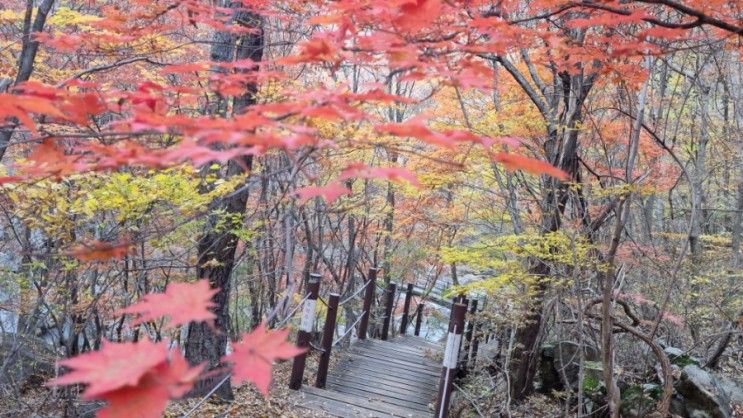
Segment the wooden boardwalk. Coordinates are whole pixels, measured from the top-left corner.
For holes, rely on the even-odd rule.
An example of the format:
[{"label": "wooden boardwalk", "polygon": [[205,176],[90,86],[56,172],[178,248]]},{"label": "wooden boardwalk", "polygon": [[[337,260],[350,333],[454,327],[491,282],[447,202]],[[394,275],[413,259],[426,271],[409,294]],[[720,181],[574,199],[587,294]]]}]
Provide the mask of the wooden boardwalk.
[{"label": "wooden boardwalk", "polygon": [[422,338],[411,336],[399,336],[389,341],[373,339],[357,341],[347,350],[341,353],[338,363],[330,370],[326,389],[319,389],[305,386],[301,392],[303,406],[316,411],[321,411],[331,416],[342,417],[432,417],[441,371],[441,362],[431,358],[431,354],[440,356],[443,347]]}]

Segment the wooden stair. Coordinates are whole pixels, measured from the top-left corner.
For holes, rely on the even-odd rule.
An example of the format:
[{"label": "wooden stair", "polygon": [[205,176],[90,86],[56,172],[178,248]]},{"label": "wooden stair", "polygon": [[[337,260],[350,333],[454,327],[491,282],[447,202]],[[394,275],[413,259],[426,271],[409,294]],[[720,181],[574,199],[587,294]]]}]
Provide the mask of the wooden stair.
[{"label": "wooden stair", "polygon": [[305,386],[300,393],[303,406],[314,411],[321,411],[328,415],[338,417],[408,417],[413,418],[432,417],[441,369],[441,362],[431,358],[432,355],[440,355],[442,347],[423,338],[410,336],[400,336],[390,341],[372,339],[357,341],[348,350],[341,352],[339,361],[329,373],[326,390]]}]

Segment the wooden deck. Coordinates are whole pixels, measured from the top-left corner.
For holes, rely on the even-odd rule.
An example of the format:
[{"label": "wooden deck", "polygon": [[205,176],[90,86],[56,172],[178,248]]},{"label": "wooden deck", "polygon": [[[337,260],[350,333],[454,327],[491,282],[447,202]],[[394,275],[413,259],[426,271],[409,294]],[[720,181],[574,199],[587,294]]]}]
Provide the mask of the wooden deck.
[{"label": "wooden deck", "polygon": [[419,337],[407,336],[400,336],[390,341],[371,339],[356,342],[347,350],[341,353],[339,361],[330,371],[326,389],[319,389],[312,387],[304,387],[299,395],[303,397],[302,405],[310,409],[338,417],[432,417],[441,369],[441,362],[430,358],[441,353],[441,346]]}]

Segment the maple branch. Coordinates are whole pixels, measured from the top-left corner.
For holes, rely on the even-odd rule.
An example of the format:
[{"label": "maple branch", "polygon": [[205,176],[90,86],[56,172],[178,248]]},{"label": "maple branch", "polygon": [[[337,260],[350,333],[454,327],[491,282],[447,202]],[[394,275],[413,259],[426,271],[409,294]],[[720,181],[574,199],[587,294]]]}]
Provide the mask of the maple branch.
[{"label": "maple branch", "polygon": [[[13,84],[15,85],[29,80],[34,68],[34,65],[38,50],[39,42],[34,35],[43,31],[48,15],[54,3],[54,0],[45,0],[38,6],[36,15],[32,24],[33,5],[33,1],[28,1],[26,11],[24,18],[24,25],[21,52],[18,59],[18,70],[15,80]],[[12,117],[10,120],[12,124],[10,127],[3,127],[0,131],[0,159],[1,161],[10,143],[14,131],[18,122],[18,118]]]},{"label": "maple branch", "polygon": [[43,30],[48,14],[51,10],[54,0],[45,0],[37,9],[37,13],[34,19],[33,23],[30,27],[26,26],[30,22],[31,14],[30,15],[31,7],[27,8],[26,22],[24,24],[24,36],[22,44],[22,49],[19,60],[19,69],[16,77],[15,84],[26,81],[30,78],[33,68],[39,45],[39,41],[33,38],[35,34]]},{"label": "maple branch", "polygon": [[547,105],[538,94],[532,85],[528,81],[524,75],[508,60],[501,56],[497,55],[495,56],[489,56],[484,58],[500,63],[511,75],[524,90],[545,119],[551,124],[552,121],[551,114]]},{"label": "maple branch", "polygon": [[[703,12],[672,0],[633,0],[637,2],[649,4],[658,4],[666,6],[686,15],[695,17],[696,21],[676,26],[680,28],[685,27],[690,27],[687,25],[699,26],[705,24],[719,28],[743,37],[743,27],[732,24],[710,16]],[[656,21],[650,23],[661,25],[667,22]],[[673,26],[665,26],[669,28]]]},{"label": "maple branch", "polygon": [[[654,4],[666,6],[682,14],[695,18],[693,21],[677,23],[665,21],[660,19],[651,17],[644,18],[641,20],[651,24],[671,29],[689,29],[705,25],[713,26],[731,33],[743,36],[743,27],[725,21],[708,15],[703,12],[672,0],[632,0],[637,3]],[[588,0],[578,2],[570,2],[550,11],[536,15],[520,19],[508,20],[508,24],[517,24],[524,23],[536,20],[543,20],[558,15],[575,8],[586,8],[606,11],[612,13],[626,16],[630,16],[633,12],[630,10],[614,7]],[[483,14],[485,18],[495,16],[502,17],[501,13],[494,11]]]},{"label": "maple branch", "polygon": [[117,68],[121,66],[143,61],[153,65],[162,66],[166,66],[167,64],[151,60],[149,57],[135,57],[131,58],[120,60],[113,63],[89,68],[74,75],[57,86],[61,85],[72,80],[78,79],[86,75],[97,72],[105,71]]},{"label": "maple branch", "polygon": [[[614,298],[614,301],[622,307],[626,315],[634,322],[630,325],[616,320],[612,321],[612,325],[636,337],[649,345],[660,363],[661,369],[663,376],[662,395],[657,404],[656,408],[660,416],[667,416],[673,391],[673,378],[670,361],[660,345],[654,340],[652,336],[641,331],[638,327],[641,323],[639,318],[633,313],[629,305],[624,301],[618,298]],[[590,308],[601,302],[598,298],[589,302],[586,306],[584,310],[586,316],[597,321],[601,320],[601,316],[590,312]]]},{"label": "maple branch", "polygon": [[548,95],[548,91],[546,86],[541,78],[538,73],[536,68],[531,60],[528,55],[528,50],[523,47],[520,51],[522,58],[527,66],[529,72],[532,79],[542,93],[546,100]]}]

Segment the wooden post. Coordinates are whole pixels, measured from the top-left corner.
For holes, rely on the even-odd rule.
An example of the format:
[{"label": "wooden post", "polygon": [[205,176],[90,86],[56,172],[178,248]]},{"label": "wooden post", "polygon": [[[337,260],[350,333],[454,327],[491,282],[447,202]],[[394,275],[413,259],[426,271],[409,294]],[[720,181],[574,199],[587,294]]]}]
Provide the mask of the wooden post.
[{"label": "wooden post", "polygon": [[414,334],[415,336],[419,336],[422,323],[422,317],[424,308],[424,304],[419,302],[417,306],[416,321]]},{"label": "wooden post", "polygon": [[327,377],[329,364],[332,348],[340,295],[334,293],[329,295],[329,299],[327,309],[327,313],[323,330],[322,348],[323,350],[319,360],[317,376],[315,386],[318,388],[325,388]]},{"label": "wooden post", "polygon": [[474,367],[479,347],[479,342],[482,337],[478,328],[478,321],[476,320],[473,327],[473,339],[470,358],[469,361],[473,368]]},{"label": "wooden post", "polygon": [[409,313],[411,301],[412,298],[414,285],[412,283],[408,283],[407,288],[404,304],[403,312],[401,320],[400,332],[401,336],[406,334],[409,318]]},{"label": "wooden post", "polygon": [[384,340],[388,340],[389,335],[389,331],[393,310],[394,300],[396,292],[396,284],[392,283],[389,283],[386,290],[386,297],[387,297],[385,309],[385,313],[382,330],[381,339]]},{"label": "wooden post", "polygon": [[[306,288],[307,299],[303,303],[303,311],[297,338],[297,346],[301,348],[305,348],[309,347],[312,332],[314,325],[316,304],[319,292],[320,275],[316,273],[311,273],[307,279]],[[307,352],[306,352],[295,357],[293,363],[289,386],[292,389],[296,390],[301,389],[306,360]]]},{"label": "wooden post", "polygon": [[440,418],[447,418],[451,392],[453,385],[453,381],[456,376],[458,360],[458,351],[461,343],[466,311],[466,305],[459,303],[452,305],[452,312],[444,356],[435,412],[435,417]]},{"label": "wooden post", "polygon": [[[480,341],[484,336],[479,330],[480,326],[480,321],[477,317],[473,322],[473,339],[471,353],[469,361],[474,367],[477,355]],[[487,298],[482,298],[482,305],[480,308],[480,312],[484,311],[487,302]]]},{"label": "wooden post", "polygon": [[[459,303],[462,303],[464,306],[465,304],[466,311],[469,307],[470,300],[466,297],[461,295]],[[462,346],[463,342],[463,338],[460,342],[460,353],[461,351]],[[465,316],[465,324],[466,322],[466,314]],[[463,327],[463,334],[465,330]]]},{"label": "wooden post", "polygon": [[358,330],[358,340],[364,340],[367,338],[367,333],[375,291],[377,273],[378,269],[374,268],[370,268],[367,279],[362,314],[363,316],[360,322]]},{"label": "wooden post", "polygon": [[463,377],[465,376],[468,370],[469,355],[469,351],[472,346],[472,342],[474,329],[475,317],[476,311],[477,313],[478,300],[471,300],[471,303],[469,311],[470,315],[470,319],[468,323],[464,339],[464,349],[462,353],[462,358],[460,372],[460,376]]}]

